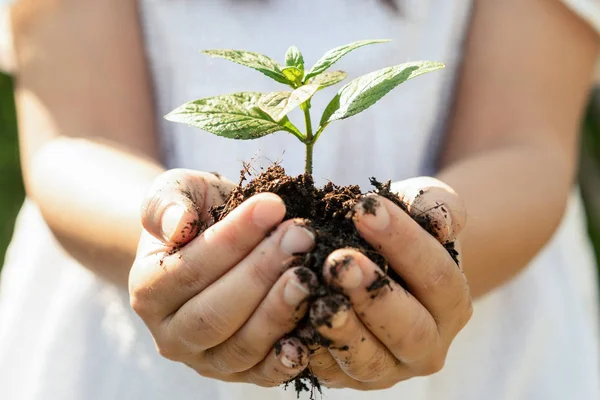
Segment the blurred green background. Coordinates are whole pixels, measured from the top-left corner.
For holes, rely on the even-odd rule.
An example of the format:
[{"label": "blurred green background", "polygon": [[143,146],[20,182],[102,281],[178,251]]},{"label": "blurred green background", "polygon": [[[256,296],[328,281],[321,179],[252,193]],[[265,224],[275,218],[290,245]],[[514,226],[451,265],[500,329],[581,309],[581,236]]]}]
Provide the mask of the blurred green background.
[{"label": "blurred green background", "polygon": [[[24,198],[24,191],[19,164],[19,159],[15,112],[12,90],[12,81],[8,76],[0,74],[0,269],[3,263],[6,249],[12,235],[15,218]],[[597,91],[591,95],[587,114],[582,127],[582,152],[580,174],[580,179],[582,191],[586,203],[590,236],[592,237],[598,259],[600,260],[600,92]]]},{"label": "blurred green background", "polygon": [[0,74],[0,268],[3,263],[6,249],[10,240],[13,230],[16,215],[23,201],[24,193],[19,162],[18,144],[16,128],[16,122],[11,79],[5,75]]},{"label": "blurred green background", "polygon": [[588,231],[593,242],[600,273],[600,87],[591,94],[585,119],[582,128],[582,139],[579,178],[588,218]]}]

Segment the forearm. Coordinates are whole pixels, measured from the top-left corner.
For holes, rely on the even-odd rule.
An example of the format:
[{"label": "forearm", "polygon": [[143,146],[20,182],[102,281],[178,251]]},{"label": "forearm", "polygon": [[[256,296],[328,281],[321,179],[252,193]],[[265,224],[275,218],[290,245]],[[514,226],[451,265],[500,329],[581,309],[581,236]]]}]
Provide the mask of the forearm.
[{"label": "forearm", "polygon": [[27,193],[39,206],[47,223],[67,252],[99,275],[125,285],[141,229],[139,209],[143,195],[150,182],[162,169],[158,162],[152,98],[135,0],[110,0],[95,2],[80,0],[18,0],[13,7],[11,14],[16,53],[15,98],[17,107],[23,172]]},{"label": "forearm", "polygon": [[30,164],[28,194],[39,206],[46,222],[66,251],[83,265],[100,276],[126,288],[129,270],[133,262],[141,231],[140,208],[144,196],[153,180],[163,169],[155,162],[118,149],[107,144],[102,144],[86,139],[61,138],[50,141],[36,153]]},{"label": "forearm", "polygon": [[468,211],[467,224],[461,236],[462,265],[470,283],[472,295],[478,297],[507,281],[521,271],[549,239],[559,224],[572,183],[573,168],[560,161],[561,157],[549,149],[525,145],[508,145],[460,160],[442,169],[437,177],[453,187],[464,201]]},{"label": "forearm", "polygon": [[440,179],[454,188],[465,202],[468,214],[466,226],[461,238],[464,267],[474,295],[479,296],[508,280],[523,269],[549,239],[558,225],[574,180],[577,165],[579,123],[582,117],[598,52],[598,36],[586,23],[572,13],[560,1],[476,0],[456,93],[440,160]]}]

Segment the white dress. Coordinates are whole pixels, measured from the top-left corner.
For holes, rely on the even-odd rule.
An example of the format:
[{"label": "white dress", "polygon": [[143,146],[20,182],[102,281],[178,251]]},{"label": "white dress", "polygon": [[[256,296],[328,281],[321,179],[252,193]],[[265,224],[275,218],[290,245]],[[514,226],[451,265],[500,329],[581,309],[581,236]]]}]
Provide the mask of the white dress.
[{"label": "white dress", "polygon": [[[157,118],[189,99],[243,90],[270,91],[279,87],[255,71],[201,55],[198,49],[235,48],[254,50],[282,59],[288,45],[297,44],[310,65],[328,48],[355,40],[370,38],[392,38],[395,42],[358,49],[337,64],[353,78],[377,68],[419,59],[443,61],[447,68],[403,84],[372,109],[352,119],[331,124],[316,147],[315,176],[321,183],[328,179],[340,184],[359,183],[366,188],[368,176],[398,180],[429,172],[443,126],[469,20],[470,1],[451,0],[404,0],[402,15],[395,15],[374,0],[237,1],[233,0],[143,0],[142,9],[145,37],[157,98]],[[4,268],[0,293],[0,400],[214,399],[280,400],[295,398],[295,393],[204,379],[183,365],[158,357],[149,333],[129,307],[128,294],[101,281],[66,255],[55,242],[33,202],[25,201]],[[594,264],[585,230],[580,196],[574,191],[560,228],[538,256],[517,278],[476,302],[474,317],[452,345],[445,368],[435,376],[413,379],[379,393],[326,389],[323,399],[500,400],[600,399],[599,376],[598,297]],[[281,132],[258,141],[239,143],[159,119],[167,165],[214,171],[236,178],[242,162],[258,154],[270,160],[282,160],[291,175],[301,172],[303,157],[301,146],[291,135]],[[597,1],[565,1],[597,28],[600,14]],[[320,111],[336,89],[318,93],[312,109]]]}]

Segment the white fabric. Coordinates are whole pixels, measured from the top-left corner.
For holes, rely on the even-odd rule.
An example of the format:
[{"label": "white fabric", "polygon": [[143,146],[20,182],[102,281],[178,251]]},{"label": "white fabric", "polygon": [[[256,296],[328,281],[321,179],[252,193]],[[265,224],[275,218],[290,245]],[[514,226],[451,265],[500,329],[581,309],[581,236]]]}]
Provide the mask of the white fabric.
[{"label": "white fabric", "polygon": [[9,73],[13,72],[14,68],[14,55],[12,37],[10,26],[9,9],[8,5],[3,5],[1,4],[3,0],[0,0],[0,72]]},{"label": "white fabric", "polygon": [[564,4],[568,7],[575,13],[580,16],[597,31],[600,31],[600,1],[596,0],[562,0]]},{"label": "white fabric", "polygon": [[[397,180],[420,174],[431,150],[432,134],[443,123],[468,21],[469,2],[456,0],[406,0],[402,17],[393,16],[375,0],[235,1],[213,0],[145,0],[141,3],[146,43],[154,79],[159,116],[189,99],[242,90],[270,91],[278,86],[250,69],[200,55],[198,49],[230,47],[254,50],[282,58],[287,46],[295,43],[304,53],[308,63],[314,62],[324,50],[355,39],[388,37],[396,40],[392,43],[357,50],[338,63],[354,77],[377,68],[410,60],[427,59],[446,62],[448,68],[402,85],[372,109],[353,119],[332,124],[316,148],[315,174],[321,183],[328,179],[340,184],[357,183],[366,186],[369,175]],[[160,358],[145,327],[129,308],[127,295],[98,279],[66,255],[55,242],[34,203],[25,202],[3,273],[0,294],[0,399],[29,400],[161,399],[270,400],[292,399],[296,396],[279,388],[268,390],[248,385],[223,383],[199,377],[186,367]],[[585,232],[581,201],[574,191],[559,230],[535,260],[516,279],[476,302],[474,317],[452,346],[444,370],[431,377],[414,379],[378,393],[326,390],[324,399],[507,400],[600,399],[598,353],[598,302],[594,262]],[[291,174],[300,173],[303,157],[299,142],[282,132],[255,142],[237,143],[159,119],[167,165],[218,171],[231,177],[237,177],[241,162],[258,154],[268,160],[281,159]],[[312,109],[320,111],[334,90],[319,94]]]}]

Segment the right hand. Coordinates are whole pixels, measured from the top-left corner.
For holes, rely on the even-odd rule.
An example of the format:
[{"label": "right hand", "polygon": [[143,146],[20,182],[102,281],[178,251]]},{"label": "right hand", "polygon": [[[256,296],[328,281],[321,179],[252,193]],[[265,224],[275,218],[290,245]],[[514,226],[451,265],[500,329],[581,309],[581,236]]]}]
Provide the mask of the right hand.
[{"label": "right hand", "polygon": [[305,267],[286,269],[293,256],[311,250],[314,245],[314,236],[299,219],[282,222],[286,212],[283,200],[271,193],[259,194],[244,202],[221,221],[198,233],[209,219],[208,212],[211,206],[221,204],[234,186],[231,182],[214,174],[178,169],[165,172],[155,182],[142,208],[143,231],[135,261],[130,273],[129,288],[132,307],[148,326],[160,354],[168,359],[185,363],[203,376],[229,381],[253,383],[262,386],[276,386],[298,375],[308,364],[308,350],[298,339],[285,336],[292,331],[306,312],[306,301],[317,282],[313,273]]}]

